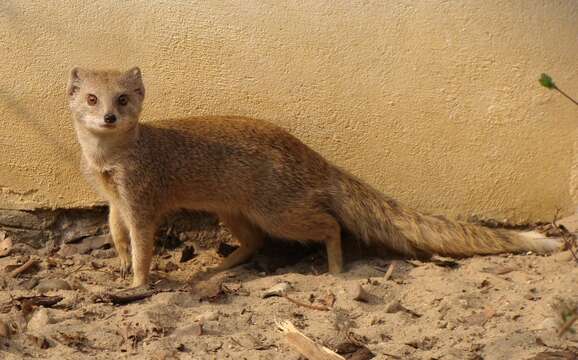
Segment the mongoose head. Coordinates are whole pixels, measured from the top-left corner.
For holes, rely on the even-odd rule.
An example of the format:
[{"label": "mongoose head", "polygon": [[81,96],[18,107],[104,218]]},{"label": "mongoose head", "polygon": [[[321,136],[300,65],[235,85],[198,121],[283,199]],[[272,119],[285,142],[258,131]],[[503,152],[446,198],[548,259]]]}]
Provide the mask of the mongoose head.
[{"label": "mongoose head", "polygon": [[71,70],[67,92],[70,108],[73,113],[77,126],[82,127],[95,134],[104,135],[128,131],[136,127],[142,107],[145,91],[140,69],[135,67],[125,72],[115,71],[96,71],[83,69],[76,67]]}]

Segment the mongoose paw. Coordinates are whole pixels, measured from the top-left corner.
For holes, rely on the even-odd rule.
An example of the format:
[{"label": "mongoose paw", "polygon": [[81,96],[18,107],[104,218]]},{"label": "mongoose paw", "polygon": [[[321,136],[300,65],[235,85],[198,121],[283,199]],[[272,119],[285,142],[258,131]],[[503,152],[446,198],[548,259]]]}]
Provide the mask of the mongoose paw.
[{"label": "mongoose paw", "polygon": [[217,266],[213,266],[215,267],[211,267],[204,269],[206,270],[201,271],[199,275],[203,278],[206,279],[208,279],[219,273],[224,271]]},{"label": "mongoose paw", "polygon": [[145,284],[137,285],[133,282],[129,288],[126,290],[149,290],[149,287]]},{"label": "mongoose paw", "polygon": [[131,266],[130,262],[125,260],[121,259],[120,264],[120,275],[122,279],[126,279],[130,274]]},{"label": "mongoose paw", "polygon": [[328,269],[329,273],[335,275],[343,272],[343,266],[340,264],[330,264]]},{"label": "mongoose paw", "polygon": [[227,272],[227,269],[223,269],[219,266],[213,266],[205,269],[197,273],[195,277],[194,278],[194,282],[202,282],[207,281],[218,275],[219,276],[226,276]]}]

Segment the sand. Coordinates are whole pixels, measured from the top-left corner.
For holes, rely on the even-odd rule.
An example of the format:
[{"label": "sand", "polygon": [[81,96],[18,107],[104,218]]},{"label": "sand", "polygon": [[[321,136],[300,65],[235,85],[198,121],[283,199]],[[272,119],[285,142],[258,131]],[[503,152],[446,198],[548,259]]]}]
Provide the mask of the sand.
[{"label": "sand", "polygon": [[[568,250],[549,256],[530,254],[490,256],[432,262],[425,262],[396,258],[366,258],[347,264],[347,272],[339,275],[328,274],[322,249],[311,249],[289,260],[289,264],[279,267],[267,261],[283,259],[285,254],[263,256],[243,266],[203,279],[203,270],[219,261],[220,255],[210,247],[198,251],[193,259],[180,263],[184,243],[175,249],[158,249],[151,278],[155,295],[123,305],[108,304],[106,295],[127,289],[131,279],[121,279],[114,249],[98,249],[84,254],[60,252],[49,255],[44,251],[15,246],[11,255],[0,258],[0,355],[1,359],[268,359],[298,360],[301,356],[286,342],[275,321],[289,320],[303,333],[315,341],[330,348],[343,350],[343,343],[357,343],[350,352],[367,347],[378,359],[570,359],[578,352],[578,335],[570,331],[558,337],[561,324],[561,302],[578,302],[578,264]],[[62,301],[48,307],[27,305],[17,297],[62,296]],[[287,296],[316,308],[295,303],[282,296],[262,297],[267,290],[280,283],[287,283]],[[7,272],[28,259],[39,259],[39,264],[14,279]],[[368,294],[365,302],[354,299],[360,285]],[[389,280],[384,276],[391,264],[395,264]]]}]

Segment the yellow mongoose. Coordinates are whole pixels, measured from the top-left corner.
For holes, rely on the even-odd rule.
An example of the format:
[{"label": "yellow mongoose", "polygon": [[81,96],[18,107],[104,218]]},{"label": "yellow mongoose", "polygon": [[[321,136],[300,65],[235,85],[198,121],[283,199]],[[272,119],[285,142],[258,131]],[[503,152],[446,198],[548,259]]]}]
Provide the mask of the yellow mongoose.
[{"label": "yellow mongoose", "polygon": [[532,250],[539,252],[553,251],[561,245],[558,240],[545,238],[534,232],[519,233],[505,230],[492,230],[474,225],[419,213],[404,206],[335,166],[283,129],[267,122],[237,117],[204,117],[148,123],[138,123],[146,90],[138,67],[125,71],[96,71],[74,68],[71,72],[68,88],[69,103],[82,153],[84,171],[110,204],[109,224],[112,237],[120,258],[121,274],[126,275],[131,263],[129,252],[129,238],[132,252],[133,286],[146,285],[153,252],[153,237],[159,223],[168,212],[184,208],[215,212],[241,244],[217,269],[230,268],[248,260],[262,245],[266,234],[282,238],[301,241],[319,241],[326,244],[329,272],[337,273],[343,270],[340,230],[344,228],[365,243],[379,243],[395,251],[411,256],[426,256],[430,254],[461,256]]}]

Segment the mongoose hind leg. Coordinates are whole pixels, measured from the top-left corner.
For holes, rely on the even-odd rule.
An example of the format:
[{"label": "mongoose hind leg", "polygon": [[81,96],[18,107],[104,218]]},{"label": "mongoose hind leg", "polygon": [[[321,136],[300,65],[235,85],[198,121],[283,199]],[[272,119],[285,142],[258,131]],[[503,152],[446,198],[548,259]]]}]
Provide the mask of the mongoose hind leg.
[{"label": "mongoose hind leg", "polygon": [[130,241],[129,232],[121,217],[120,213],[117,207],[110,203],[109,212],[109,226],[112,239],[120,261],[120,273],[122,278],[125,279],[128,275],[130,271],[131,262],[129,250]]},{"label": "mongoose hind leg", "polygon": [[325,243],[328,261],[328,269],[330,273],[336,274],[343,271],[343,259],[341,239],[341,227],[334,217],[320,210],[309,209],[307,210],[293,210],[289,213],[282,216],[274,222],[268,221],[268,226],[264,227],[265,231],[269,232],[273,235],[292,240],[305,241],[316,241]]},{"label": "mongoose hind leg", "polygon": [[248,261],[264,244],[265,234],[259,227],[252,223],[244,216],[240,214],[219,214],[220,219],[231,232],[234,237],[240,242],[240,247],[224,259],[221,264],[213,269],[215,271],[221,271],[229,269]]}]

